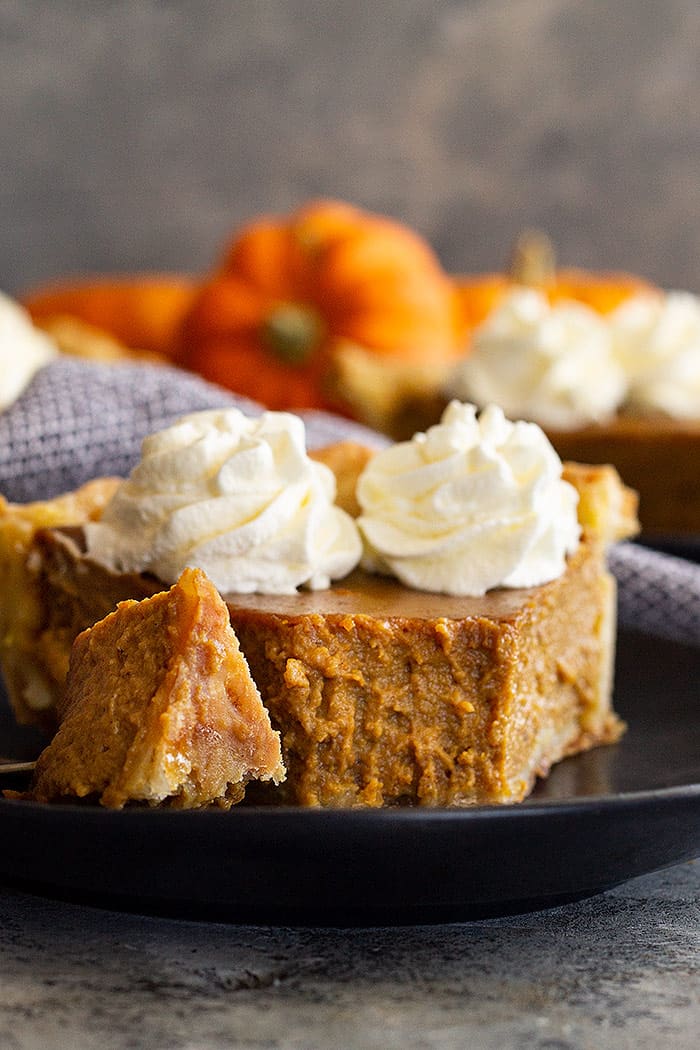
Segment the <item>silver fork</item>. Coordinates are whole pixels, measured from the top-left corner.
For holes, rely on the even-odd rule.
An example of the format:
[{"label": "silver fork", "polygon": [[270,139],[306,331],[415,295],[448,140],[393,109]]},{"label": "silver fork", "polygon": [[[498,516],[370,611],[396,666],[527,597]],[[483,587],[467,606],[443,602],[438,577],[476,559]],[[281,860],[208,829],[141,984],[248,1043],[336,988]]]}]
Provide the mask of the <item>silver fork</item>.
[{"label": "silver fork", "polygon": [[36,761],[22,761],[12,758],[0,756],[0,774],[32,772],[36,765]]}]

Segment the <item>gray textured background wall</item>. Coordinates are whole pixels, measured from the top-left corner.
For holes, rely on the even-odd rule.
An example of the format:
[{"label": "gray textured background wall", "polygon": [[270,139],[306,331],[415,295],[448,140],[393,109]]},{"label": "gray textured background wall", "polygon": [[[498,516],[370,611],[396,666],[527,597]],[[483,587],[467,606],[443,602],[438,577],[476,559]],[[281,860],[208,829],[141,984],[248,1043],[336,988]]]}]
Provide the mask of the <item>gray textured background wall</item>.
[{"label": "gray textured background wall", "polygon": [[556,237],[564,261],[581,265],[631,268],[665,285],[700,289],[700,4],[693,0],[230,0],[0,0],[0,287],[13,291],[64,272],[206,268],[233,226],[263,210],[286,209],[314,195],[335,195],[406,220],[428,236],[449,268],[464,270],[500,266],[517,229],[537,223]]}]

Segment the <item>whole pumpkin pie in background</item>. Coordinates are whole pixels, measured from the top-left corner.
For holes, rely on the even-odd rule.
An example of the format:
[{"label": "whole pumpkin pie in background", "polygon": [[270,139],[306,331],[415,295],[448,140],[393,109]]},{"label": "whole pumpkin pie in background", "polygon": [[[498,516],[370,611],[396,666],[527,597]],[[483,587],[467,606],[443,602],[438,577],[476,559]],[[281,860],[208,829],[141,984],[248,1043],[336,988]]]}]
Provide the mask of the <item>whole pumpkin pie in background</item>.
[{"label": "whole pumpkin pie in background", "polygon": [[[578,492],[578,524],[570,525],[563,567],[540,585],[517,585],[517,571],[510,584],[477,597],[432,593],[359,567],[325,588],[269,594],[225,594],[229,617],[274,726],[281,734],[287,781],[271,791],[275,799],[306,805],[339,806],[409,804],[458,805],[521,800],[554,761],[592,746],[617,740],[622,728],[610,707],[615,628],[615,588],[604,562],[608,543],[635,530],[634,498],[611,468],[568,467],[564,472],[566,503],[572,509]],[[26,675],[39,673],[58,699],[64,691],[66,654],[76,634],[106,614],[118,600],[147,597],[164,586],[153,574],[110,568],[85,551],[89,536],[85,527],[37,529],[18,557],[30,575],[24,578],[42,612],[21,641]],[[24,689],[16,677],[10,691],[19,717],[32,718],[30,676]],[[351,449],[347,476],[367,475],[355,450]],[[484,563],[498,561],[501,539],[496,535]],[[100,526],[105,517],[98,508],[84,517]],[[340,476],[343,472],[342,457],[335,448],[331,458]],[[550,470],[554,461],[539,443]],[[366,499],[359,527],[367,516]],[[548,550],[549,537],[539,537]]]},{"label": "whole pumpkin pie in background", "polygon": [[278,734],[274,732],[239,646],[220,595],[201,571],[188,569],[171,589],[139,602],[128,601],[77,637],[72,648],[58,731],[39,758],[28,797],[40,802],[95,797],[104,807],[121,808],[129,801],[194,809],[215,804],[226,808],[242,799],[249,779],[281,781],[285,775]]},{"label": "whole pumpkin pie in background", "polygon": [[[632,276],[553,269],[553,253],[545,238],[527,237],[515,254],[515,265],[509,273],[462,281],[459,292],[466,324],[472,326],[465,356],[455,367],[442,393],[442,403],[455,396],[484,405],[496,399],[510,415],[533,419],[543,427],[563,459],[592,463],[612,463],[640,496],[640,518],[644,534],[650,538],[700,533],[700,316],[700,299],[686,292],[663,292]],[[425,401],[426,416],[436,417],[440,410],[440,398]]]}]

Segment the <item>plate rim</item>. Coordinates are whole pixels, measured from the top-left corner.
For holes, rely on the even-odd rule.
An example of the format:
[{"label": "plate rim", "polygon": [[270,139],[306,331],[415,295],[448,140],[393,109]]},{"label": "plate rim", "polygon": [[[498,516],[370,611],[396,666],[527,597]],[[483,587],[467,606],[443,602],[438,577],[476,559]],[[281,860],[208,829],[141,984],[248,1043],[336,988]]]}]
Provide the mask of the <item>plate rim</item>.
[{"label": "plate rim", "polygon": [[94,804],[80,804],[71,802],[51,803],[0,797],[0,815],[9,807],[21,807],[30,811],[67,816],[103,817],[109,819],[192,820],[206,814],[206,819],[249,820],[267,813],[272,820],[284,816],[298,821],[302,819],[319,821],[337,819],[377,821],[381,819],[402,822],[416,822],[424,819],[459,820],[465,823],[479,818],[516,819],[523,813],[544,816],[553,810],[570,812],[578,809],[617,808],[667,800],[700,798],[700,781],[691,781],[686,784],[594,795],[582,795],[571,798],[528,799],[508,804],[483,804],[462,806],[322,807],[283,805],[240,805],[227,809],[212,807],[197,809],[177,809],[173,807],[138,805],[112,809]]}]

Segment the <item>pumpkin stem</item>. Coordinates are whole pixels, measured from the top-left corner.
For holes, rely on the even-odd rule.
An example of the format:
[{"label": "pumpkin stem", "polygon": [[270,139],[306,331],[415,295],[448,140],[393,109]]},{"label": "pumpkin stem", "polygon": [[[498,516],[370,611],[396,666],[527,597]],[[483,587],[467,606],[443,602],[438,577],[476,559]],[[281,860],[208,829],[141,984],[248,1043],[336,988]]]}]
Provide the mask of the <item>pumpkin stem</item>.
[{"label": "pumpkin stem", "polygon": [[552,283],[555,279],[556,267],[556,252],[552,241],[544,232],[537,230],[525,230],[517,239],[511,253],[508,269],[508,274],[513,282],[536,288]]},{"label": "pumpkin stem", "polygon": [[286,303],[278,306],[269,313],[264,321],[262,333],[264,341],[273,353],[288,364],[299,365],[305,363],[321,342],[324,332],[324,326],[320,317],[316,312],[304,306]]}]

